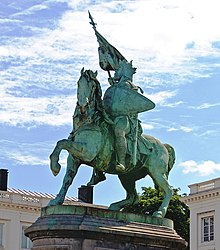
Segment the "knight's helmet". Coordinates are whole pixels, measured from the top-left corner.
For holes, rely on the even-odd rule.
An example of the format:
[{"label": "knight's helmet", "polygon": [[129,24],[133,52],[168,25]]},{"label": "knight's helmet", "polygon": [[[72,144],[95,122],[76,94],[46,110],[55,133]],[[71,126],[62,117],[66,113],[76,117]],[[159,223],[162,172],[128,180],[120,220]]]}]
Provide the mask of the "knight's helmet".
[{"label": "knight's helmet", "polygon": [[127,60],[120,60],[118,65],[118,69],[117,67],[116,72],[120,71],[122,73],[120,74],[127,77],[130,78],[136,73],[136,67],[135,69],[132,65],[132,61],[128,62]]}]

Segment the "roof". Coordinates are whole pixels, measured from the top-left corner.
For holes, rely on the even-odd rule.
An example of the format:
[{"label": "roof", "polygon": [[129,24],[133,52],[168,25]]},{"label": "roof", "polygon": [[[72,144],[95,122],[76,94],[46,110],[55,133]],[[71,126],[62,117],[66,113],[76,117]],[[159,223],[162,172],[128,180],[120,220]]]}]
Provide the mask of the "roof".
[{"label": "roof", "polygon": [[[12,188],[8,188],[7,191],[0,190],[0,207],[9,208],[15,207],[17,208],[33,210],[37,210],[37,211],[41,208],[47,206],[50,200],[55,198],[57,196],[50,194],[45,193],[30,191],[23,190]],[[73,197],[66,197],[64,203],[66,205],[71,205],[77,202],[77,203],[81,201],[77,198]]]},{"label": "roof", "polygon": [[[0,193],[3,192],[8,192],[12,194],[18,194],[26,196],[31,196],[37,198],[53,199],[57,196],[56,195],[45,193],[38,192],[34,191],[29,191],[23,190],[12,188],[8,188],[7,191],[1,191],[0,189]],[[65,201],[78,201],[78,198],[72,197],[67,197],[66,196]]]}]

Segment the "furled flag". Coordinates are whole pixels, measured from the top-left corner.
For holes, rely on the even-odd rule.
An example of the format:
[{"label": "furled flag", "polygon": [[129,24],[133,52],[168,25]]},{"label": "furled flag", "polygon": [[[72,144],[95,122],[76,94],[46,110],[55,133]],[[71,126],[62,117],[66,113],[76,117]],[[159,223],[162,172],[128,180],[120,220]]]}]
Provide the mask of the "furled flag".
[{"label": "furled flag", "polygon": [[98,50],[99,58],[99,64],[102,69],[109,72],[110,70],[114,70],[114,71],[118,68],[119,64],[119,60],[120,61],[124,60],[127,61],[123,55],[113,46],[96,30],[96,24],[93,19],[89,11],[90,24],[92,25],[95,32],[96,37],[99,44]]}]

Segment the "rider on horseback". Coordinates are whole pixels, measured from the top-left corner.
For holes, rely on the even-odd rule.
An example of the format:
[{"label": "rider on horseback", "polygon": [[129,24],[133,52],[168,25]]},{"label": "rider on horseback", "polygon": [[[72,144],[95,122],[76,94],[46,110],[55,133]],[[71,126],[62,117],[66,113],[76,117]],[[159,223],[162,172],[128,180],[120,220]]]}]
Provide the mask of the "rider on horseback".
[{"label": "rider on horseback", "polygon": [[[122,172],[126,170],[125,167],[125,162],[127,150],[127,144],[126,135],[130,132],[130,128],[128,118],[128,116],[122,115],[118,116],[114,119],[115,146],[117,154],[118,160],[116,167],[116,170]],[[113,78],[109,78],[109,81],[110,85],[118,85],[118,87],[128,88],[132,90],[137,91],[138,89],[132,82],[133,74],[135,73],[136,69],[132,67],[132,64],[128,63],[125,61],[121,61],[120,65],[119,63],[119,68],[116,70]]]},{"label": "rider on horseback", "polygon": [[[103,99],[105,111],[110,114],[114,122],[115,146],[117,157],[117,161],[116,170],[123,173],[126,169],[125,164],[127,149],[127,141],[126,137],[128,134],[133,132],[132,136],[134,143],[137,139],[137,134],[131,127],[130,121],[133,120],[137,121],[137,113],[148,110],[154,108],[155,104],[140,94],[138,92],[139,87],[135,86],[132,81],[135,73],[137,69],[132,67],[132,62],[128,63],[125,59],[119,62],[119,67],[115,71],[114,77],[108,79],[111,86],[106,92]],[[140,126],[138,122],[133,122],[137,124],[135,130],[137,130]],[[142,130],[138,132],[141,134]]]},{"label": "rider on horseback", "polygon": [[[125,170],[125,164],[127,149],[127,141],[126,137],[130,134],[133,142],[132,151],[132,158],[133,165],[136,165],[137,137],[142,132],[142,128],[138,130],[140,124],[137,118],[138,113],[146,111],[154,108],[155,104],[143,95],[143,91],[132,83],[133,77],[137,69],[132,67],[132,62],[129,63],[121,53],[113,46],[97,31],[95,23],[89,11],[90,23],[94,29],[99,45],[98,51],[99,57],[99,62],[100,66],[103,70],[108,71],[109,78],[108,79],[111,86],[106,90],[103,100],[103,105],[106,112],[114,122],[115,148],[117,159],[116,170],[123,173]],[[111,70],[115,71],[114,77],[111,77],[110,72]],[[138,93],[138,89],[140,89],[142,94]]]},{"label": "rider on horseback", "polygon": [[[49,206],[63,204],[66,194],[76,175],[80,165],[85,164],[92,167],[94,171],[91,180],[87,185],[94,185],[106,179],[104,173],[113,174],[117,174],[126,192],[126,198],[120,201],[110,204],[109,209],[115,211],[119,211],[128,205],[135,205],[138,201],[138,195],[135,186],[135,182],[141,178],[149,175],[164,194],[164,198],[158,210],[153,213],[153,217],[164,218],[172,195],[172,189],[168,182],[168,175],[174,164],[175,160],[175,152],[171,145],[163,144],[158,140],[151,136],[141,135],[142,130],[139,126],[139,122],[137,118],[138,113],[146,111],[154,108],[155,104],[137,91],[138,89],[131,81],[136,69],[121,55],[119,51],[110,44],[97,32],[95,23],[89,12],[90,19],[96,35],[99,45],[99,51],[100,67],[104,70],[108,71],[110,86],[106,91],[102,103],[101,94],[101,86],[96,78],[97,73],[90,70],[81,70],[81,75],[78,81],[77,96],[77,104],[73,119],[74,128],[69,138],[65,139],[59,140],[50,157],[50,166],[54,175],[58,174],[61,168],[59,161],[59,157],[62,150],[68,150],[68,155],[66,172],[61,189],[55,198],[49,202]],[[114,130],[115,138],[115,149],[113,145],[114,139],[111,131]],[[111,70],[115,71],[113,79],[110,75]],[[125,170],[125,162],[127,166]]]}]

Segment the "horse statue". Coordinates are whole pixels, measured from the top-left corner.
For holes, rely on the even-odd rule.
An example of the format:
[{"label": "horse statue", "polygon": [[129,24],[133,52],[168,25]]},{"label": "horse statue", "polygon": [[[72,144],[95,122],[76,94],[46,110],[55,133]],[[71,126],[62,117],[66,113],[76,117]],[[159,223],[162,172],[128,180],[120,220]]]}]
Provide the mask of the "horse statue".
[{"label": "horse statue", "polygon": [[132,158],[129,153],[126,157],[126,172],[120,172],[115,168],[117,159],[114,143],[114,136],[111,117],[106,114],[102,104],[102,96],[100,84],[96,77],[97,73],[90,70],[86,70],[82,69],[80,77],[78,81],[77,98],[77,104],[73,118],[73,130],[68,139],[63,139],[58,141],[50,157],[50,167],[55,177],[59,172],[61,167],[59,163],[59,156],[62,150],[67,150],[69,154],[67,160],[67,167],[62,186],[59,192],[55,198],[49,202],[48,206],[57,205],[61,205],[64,201],[67,191],[74,179],[81,164],[86,164],[94,169],[94,173],[90,181],[87,185],[94,185],[105,179],[104,173],[118,175],[119,179],[127,194],[125,199],[111,204],[108,209],[118,211],[122,209],[127,205],[138,203],[138,195],[135,186],[136,181],[148,175],[152,178],[154,182],[164,193],[164,198],[161,205],[158,210],[153,213],[153,216],[161,218],[165,216],[172,194],[172,190],[168,182],[168,175],[174,164],[175,160],[175,153],[173,147],[167,144],[163,144],[158,140],[153,137],[143,134],[138,136],[137,161],[134,167],[132,163]]}]

